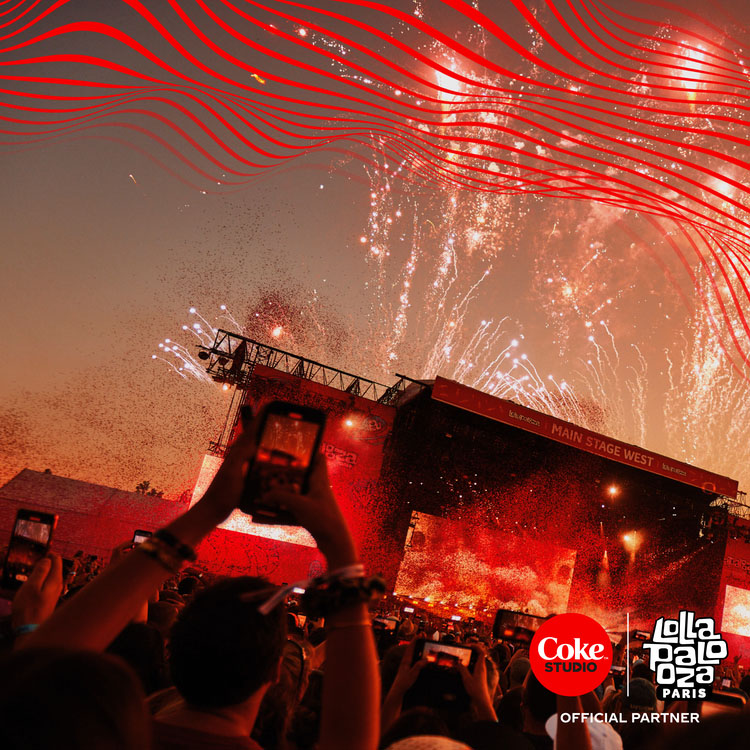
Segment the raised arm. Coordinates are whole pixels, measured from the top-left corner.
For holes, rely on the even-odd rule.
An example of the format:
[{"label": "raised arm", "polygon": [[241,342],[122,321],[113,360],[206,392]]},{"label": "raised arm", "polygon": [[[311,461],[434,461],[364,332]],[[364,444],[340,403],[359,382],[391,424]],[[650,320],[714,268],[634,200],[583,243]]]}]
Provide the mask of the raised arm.
[{"label": "raised arm", "polygon": [[[377,666],[377,657],[369,614],[365,604],[355,604],[328,616],[326,624],[327,629],[325,673],[324,677],[320,740],[318,746],[321,750],[376,750],[379,738],[380,681]],[[263,499],[291,511],[299,522],[311,533],[327,561],[330,572],[359,562],[357,549],[342,513],[331,491],[325,459],[317,455],[308,494],[303,496],[278,490]]]},{"label": "raised arm", "polygon": [[[104,650],[139,611],[152,592],[175,573],[158,560],[137,548],[104,571],[52,614],[37,630],[24,639],[22,647],[40,647],[53,646],[97,650]],[[255,450],[253,430],[241,434],[229,450],[216,476],[201,500],[166,527],[166,531],[183,545],[193,547],[230,514],[239,502],[244,480],[244,467]]]}]

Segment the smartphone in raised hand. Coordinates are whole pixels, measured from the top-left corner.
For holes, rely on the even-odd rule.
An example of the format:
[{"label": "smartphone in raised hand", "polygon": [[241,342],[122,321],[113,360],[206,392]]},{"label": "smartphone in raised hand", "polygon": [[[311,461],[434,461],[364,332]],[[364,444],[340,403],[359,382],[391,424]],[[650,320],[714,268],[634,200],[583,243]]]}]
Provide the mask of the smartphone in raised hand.
[{"label": "smartphone in raised hand", "polygon": [[153,534],[153,532],[146,530],[140,530],[135,530],[132,541],[132,545],[135,546],[145,541],[150,538]]},{"label": "smartphone in raised hand", "polygon": [[57,523],[58,515],[24,509],[18,509],[10,541],[3,571],[2,588],[8,590],[17,590],[27,579],[32,570],[38,561],[48,553],[53,531]]},{"label": "smartphone in raised hand", "polygon": [[298,525],[293,515],[281,509],[263,505],[262,496],[275,487],[283,488],[303,495],[307,493],[314,458],[319,449],[326,418],[322,411],[312,408],[275,400],[264,408],[259,419],[256,454],[250,464],[246,475],[243,496],[239,506],[240,510],[252,516],[256,523],[287,525]]}]

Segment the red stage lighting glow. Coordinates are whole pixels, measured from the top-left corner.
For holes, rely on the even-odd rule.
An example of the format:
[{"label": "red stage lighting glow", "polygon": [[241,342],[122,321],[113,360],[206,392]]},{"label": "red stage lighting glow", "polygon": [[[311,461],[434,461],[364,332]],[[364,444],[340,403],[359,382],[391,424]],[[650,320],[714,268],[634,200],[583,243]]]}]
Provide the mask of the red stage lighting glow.
[{"label": "red stage lighting glow", "polygon": [[575,551],[561,548],[525,535],[508,533],[420,513],[411,515],[415,531],[411,538],[419,543],[408,541],[395,588],[398,595],[435,599],[466,616],[485,609],[510,609],[544,616],[550,613],[566,611],[576,556]]},{"label": "red stage lighting glow", "polygon": [[722,619],[721,630],[724,632],[750,637],[750,590],[743,589],[732,585],[726,585],[725,600]]}]

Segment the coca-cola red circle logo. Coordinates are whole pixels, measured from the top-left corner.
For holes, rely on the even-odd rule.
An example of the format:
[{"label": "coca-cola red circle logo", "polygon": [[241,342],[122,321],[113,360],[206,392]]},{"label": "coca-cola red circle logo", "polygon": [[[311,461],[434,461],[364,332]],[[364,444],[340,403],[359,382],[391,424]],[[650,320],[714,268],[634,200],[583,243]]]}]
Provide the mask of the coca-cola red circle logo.
[{"label": "coca-cola red circle logo", "polygon": [[556,694],[567,696],[577,696],[582,695],[598,687],[608,675],[612,661],[612,645],[604,628],[590,617],[579,614],[564,614],[552,617],[539,628],[531,642],[530,660],[533,673],[543,685]]}]

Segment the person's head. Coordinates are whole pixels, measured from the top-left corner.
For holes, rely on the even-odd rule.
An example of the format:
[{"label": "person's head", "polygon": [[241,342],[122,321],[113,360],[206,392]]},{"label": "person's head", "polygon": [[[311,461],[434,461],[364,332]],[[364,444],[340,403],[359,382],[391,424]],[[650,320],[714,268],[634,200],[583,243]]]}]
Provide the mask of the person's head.
[{"label": "person's head", "polygon": [[448,737],[450,733],[448,727],[440,716],[432,709],[425,707],[415,707],[403,712],[383,733],[380,744],[380,748],[386,748],[398,741],[408,737],[421,736],[437,736]]},{"label": "person's head", "polygon": [[171,631],[169,665],[174,685],[188,704],[197,708],[215,708],[239,705],[258,693],[262,694],[277,677],[286,636],[284,611],[281,605],[264,617],[257,609],[264,599],[252,593],[270,589],[270,584],[263,578],[241,577],[222,581],[198,593],[180,614]]},{"label": "person's head", "polygon": [[284,747],[290,723],[298,705],[307,688],[310,671],[309,659],[305,645],[295,640],[288,639],[284,645],[279,679],[264,695],[253,732],[253,738],[263,747]]},{"label": "person's head", "polygon": [[652,682],[641,677],[630,680],[628,689],[623,699],[623,709],[633,711],[640,713],[655,710],[657,701],[656,691]]},{"label": "person's head", "polygon": [[521,704],[523,691],[523,687],[517,687],[509,690],[503,695],[497,706],[497,720],[499,724],[520,732],[523,728],[523,716]]},{"label": "person's head", "polygon": [[522,686],[531,667],[530,660],[524,657],[520,657],[510,662],[509,673],[509,686],[512,688]]},{"label": "person's head", "polygon": [[134,673],[117,657],[97,653],[54,648],[50,649],[28,649],[11,653],[0,662],[0,673],[13,678],[0,681],[0,746],[6,750],[44,750],[61,746],[60,739],[64,737],[66,750],[148,750],[151,745],[151,724],[146,707],[144,693]]},{"label": "person's head", "polygon": [[639,660],[633,666],[631,672],[631,679],[642,678],[652,683],[655,683],[655,673],[646,662]]},{"label": "person's head", "polygon": [[159,630],[150,624],[142,623],[129,623],[107,648],[107,652],[119,657],[130,666],[138,677],[146,694],[148,695],[164,687],[164,640]]}]

